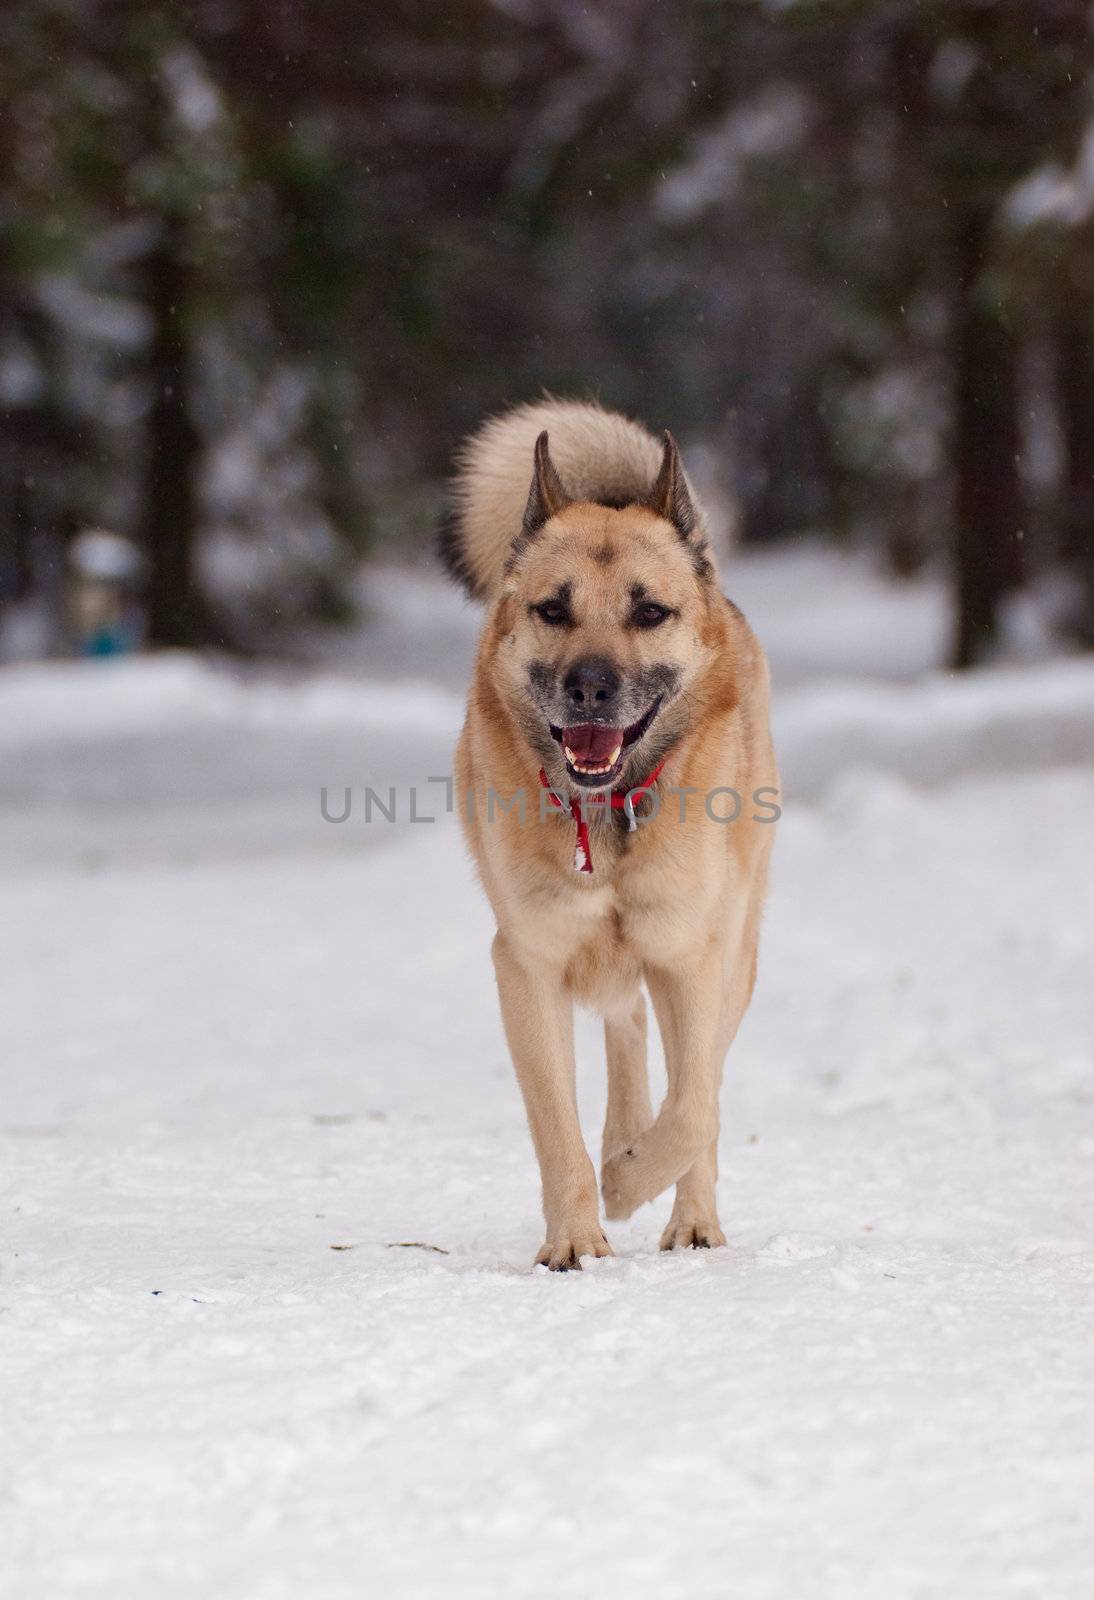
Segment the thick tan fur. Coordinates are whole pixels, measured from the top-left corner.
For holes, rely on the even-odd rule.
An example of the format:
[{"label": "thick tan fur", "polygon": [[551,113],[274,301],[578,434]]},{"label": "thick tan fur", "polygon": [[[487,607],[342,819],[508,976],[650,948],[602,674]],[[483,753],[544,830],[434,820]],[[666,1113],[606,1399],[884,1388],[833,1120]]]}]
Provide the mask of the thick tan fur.
[{"label": "thick tan fur", "polygon": [[548,398],[492,418],[461,447],[453,486],[454,538],[462,564],[457,574],[476,597],[490,599],[496,591],[515,535],[520,528],[529,488],[535,441],[542,430],[549,432],[551,457],[573,500],[633,502],[643,498],[654,481],[662,455],[662,444],[638,423],[590,402]]},{"label": "thick tan fur", "polygon": [[[623,1218],[673,1184],[677,1194],[661,1247],[724,1244],[715,1198],[722,1063],[752,994],[778,778],[768,728],[768,675],[763,653],[743,617],[723,596],[703,548],[701,512],[686,539],[663,510],[643,503],[670,452],[637,425],[596,408],[548,401],[494,420],[466,447],[457,488],[464,567],[489,602],[455,766],[468,843],[496,917],[495,962],[503,1019],[541,1170],[547,1238],[536,1260],[556,1270],[578,1265],[582,1256],[611,1254],[600,1224],[596,1179],[576,1115],[572,1013],[577,1000],[604,1016],[609,1080],[601,1180],[607,1217]],[[591,652],[616,662],[625,685],[657,672],[671,675],[674,691],[627,759],[620,786],[636,785],[664,754],[664,768],[639,830],[579,788],[529,689],[530,679],[559,675]],[[544,430],[566,497],[528,537],[520,535],[537,439]],[[566,814],[542,807],[537,772],[542,763],[556,791],[580,794],[592,831],[593,874],[574,872],[574,826]],[[667,1058],[668,1093],[655,1116],[648,1097],[644,987],[652,999]],[[673,611],[665,626],[637,628],[631,611],[637,587]],[[547,627],[536,608],[564,584],[573,616],[566,627]],[[737,821],[712,821],[705,798],[731,785],[742,799]],[[711,807],[721,815],[732,803],[723,795]],[[634,500],[618,509],[599,501]]]}]

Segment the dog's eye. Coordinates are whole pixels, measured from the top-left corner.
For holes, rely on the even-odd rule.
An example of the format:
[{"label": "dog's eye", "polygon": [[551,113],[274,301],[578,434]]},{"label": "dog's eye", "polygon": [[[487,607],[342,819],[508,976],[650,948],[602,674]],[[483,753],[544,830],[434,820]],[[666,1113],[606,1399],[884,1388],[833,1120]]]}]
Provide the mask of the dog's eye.
[{"label": "dog's eye", "polygon": [[637,606],[632,614],[632,622],[639,628],[648,629],[660,626],[669,616],[673,614],[670,608],[653,602],[643,602]]},{"label": "dog's eye", "polygon": [[544,622],[551,626],[557,626],[566,625],[570,620],[570,615],[568,607],[562,600],[553,599],[531,607],[532,611]]}]

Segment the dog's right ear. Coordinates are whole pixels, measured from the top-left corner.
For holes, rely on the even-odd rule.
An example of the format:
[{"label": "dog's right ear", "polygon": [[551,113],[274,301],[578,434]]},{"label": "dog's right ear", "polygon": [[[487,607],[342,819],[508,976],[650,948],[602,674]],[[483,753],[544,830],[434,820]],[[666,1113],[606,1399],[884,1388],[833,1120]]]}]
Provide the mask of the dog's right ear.
[{"label": "dog's right ear", "polygon": [[534,452],[534,474],[523,518],[522,533],[525,537],[535,534],[549,519],[570,503],[549,453],[548,433],[544,430],[537,439]]}]

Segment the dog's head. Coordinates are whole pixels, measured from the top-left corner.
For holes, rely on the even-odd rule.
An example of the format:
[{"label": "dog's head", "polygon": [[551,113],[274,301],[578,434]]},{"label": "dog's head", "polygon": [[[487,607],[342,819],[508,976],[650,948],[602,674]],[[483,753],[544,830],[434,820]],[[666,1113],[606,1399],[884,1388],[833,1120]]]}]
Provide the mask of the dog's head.
[{"label": "dog's head", "polygon": [[545,432],[536,443],[533,478],[522,530],[513,545],[497,615],[499,677],[509,709],[550,774],[564,771],[572,786],[593,790],[641,781],[688,728],[693,707],[690,695],[716,650],[711,607],[721,599],[673,438],[666,433],[662,467],[644,500],[618,508],[570,500],[551,459]]}]

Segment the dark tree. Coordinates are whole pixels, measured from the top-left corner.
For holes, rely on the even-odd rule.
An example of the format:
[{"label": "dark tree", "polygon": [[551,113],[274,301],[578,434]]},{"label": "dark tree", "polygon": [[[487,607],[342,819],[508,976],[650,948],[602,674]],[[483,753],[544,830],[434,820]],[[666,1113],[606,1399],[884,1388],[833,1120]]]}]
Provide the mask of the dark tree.
[{"label": "dark tree", "polygon": [[146,426],[146,461],[141,499],[140,540],[146,555],[149,642],[155,646],[187,647],[210,642],[210,622],[195,570],[198,527],[197,474],[202,452],[201,440],[192,415],[191,358],[187,335],[187,314],[191,299],[186,224],[181,217],[164,217],[157,240],[145,259],[142,274],[152,330],[147,359],[151,397]]}]

